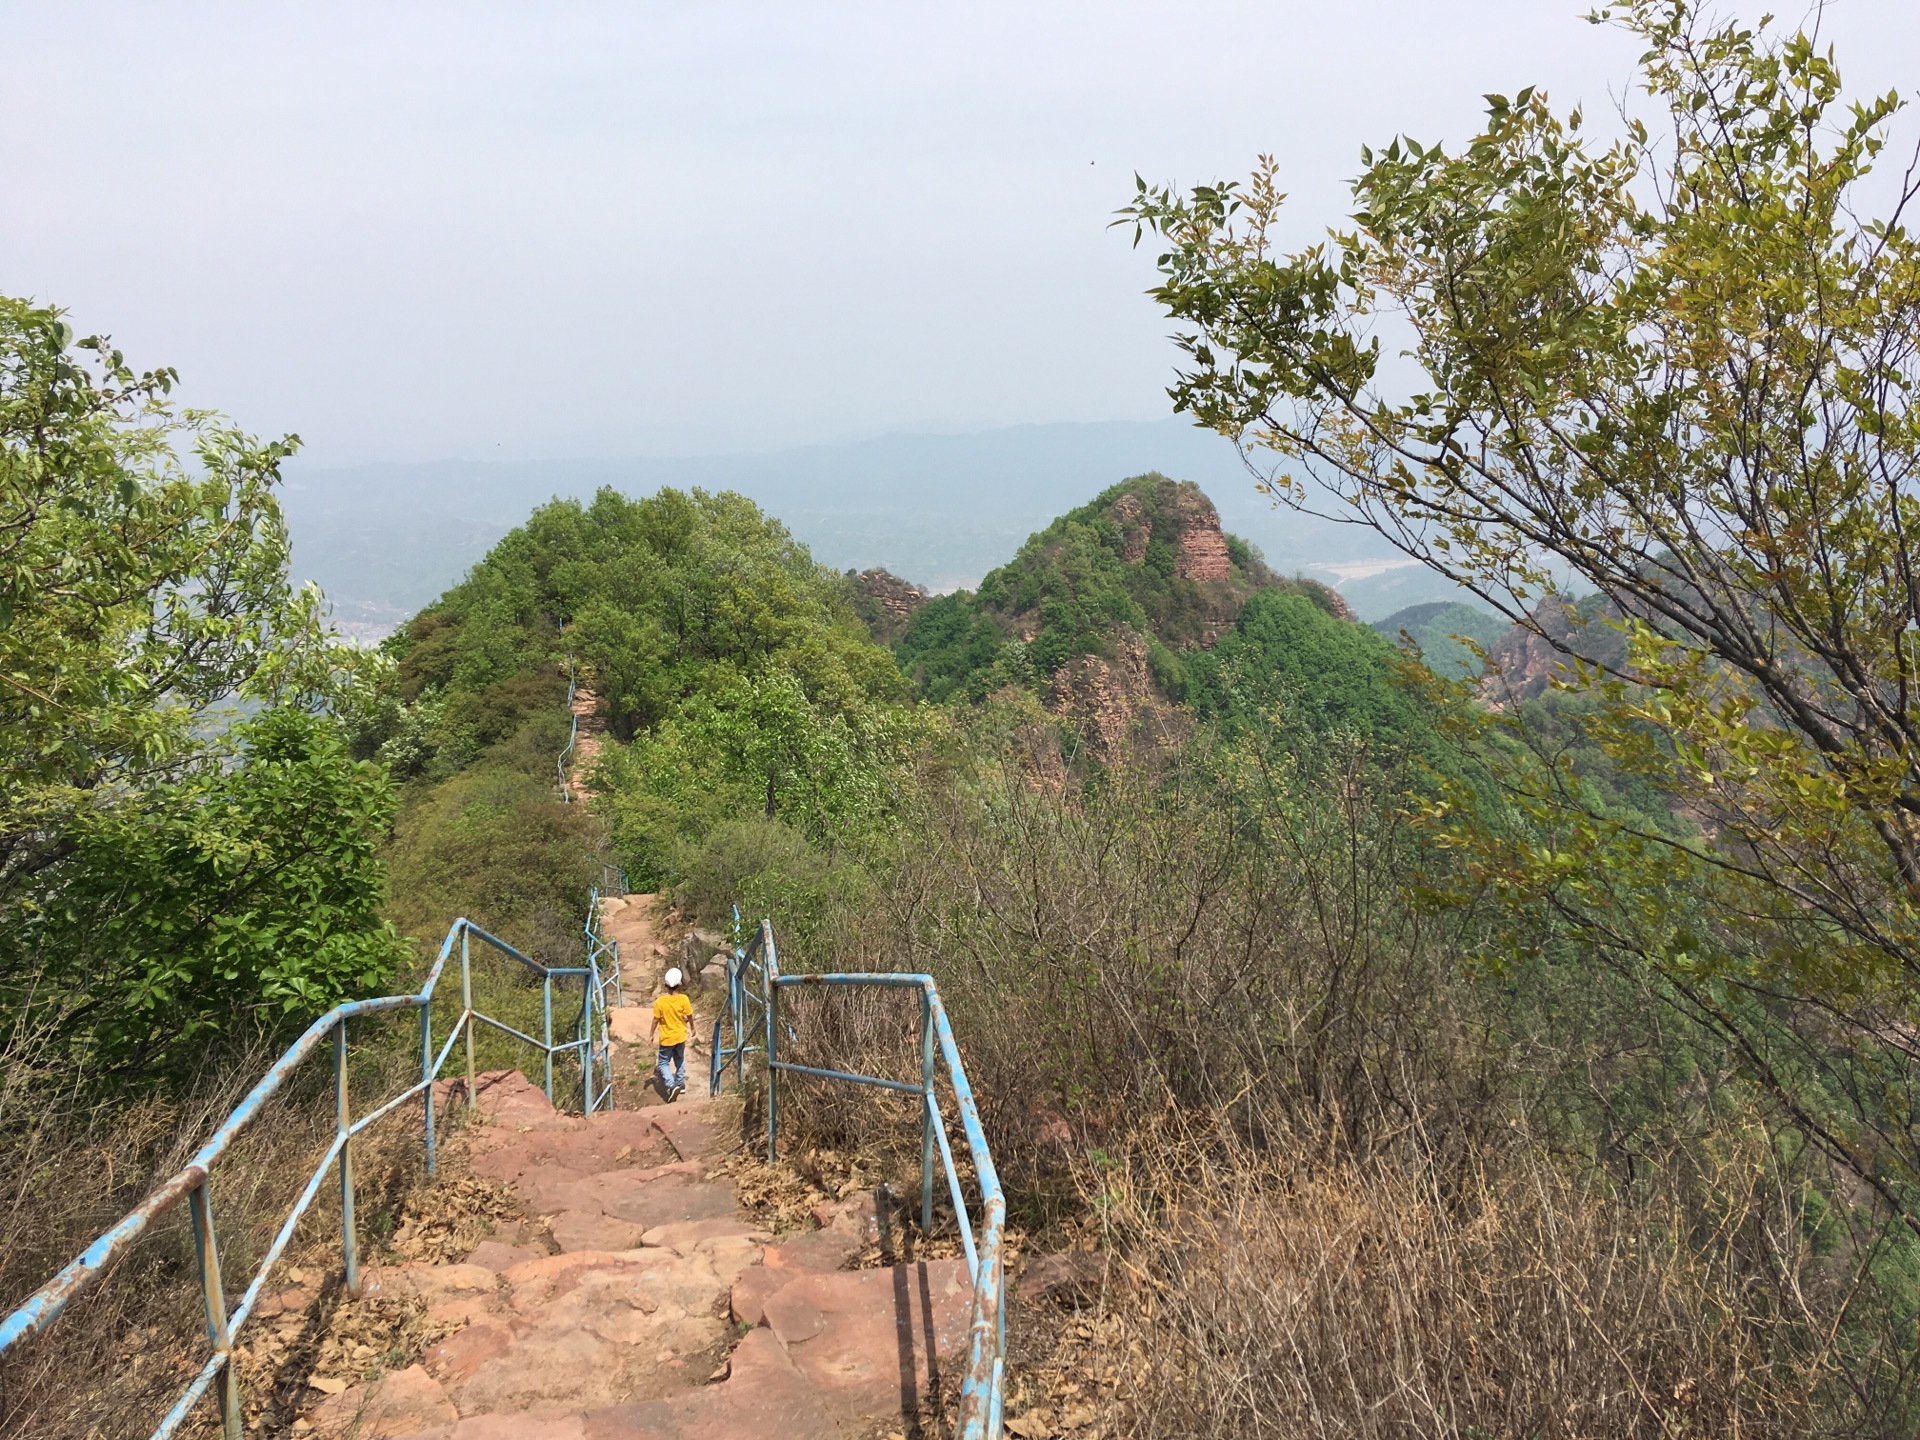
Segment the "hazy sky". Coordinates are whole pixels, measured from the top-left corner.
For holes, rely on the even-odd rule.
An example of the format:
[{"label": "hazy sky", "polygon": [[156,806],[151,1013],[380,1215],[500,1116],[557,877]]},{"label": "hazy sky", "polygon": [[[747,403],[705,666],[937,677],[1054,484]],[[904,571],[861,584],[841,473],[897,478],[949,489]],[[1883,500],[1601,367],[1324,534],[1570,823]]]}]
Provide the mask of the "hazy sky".
[{"label": "hazy sky", "polygon": [[[1131,193],[1133,172],[1186,182],[1243,174],[1261,150],[1279,155],[1301,237],[1339,220],[1360,144],[1397,133],[1457,140],[1471,133],[1485,92],[1537,84],[1601,110],[1630,76],[1633,43],[1579,19],[1587,0],[1331,0],[1227,3],[628,3],[23,3],[0,0],[0,290],[64,304],[81,328],[110,330],[137,363],[177,365],[193,402],[220,407],[257,432],[300,431],[314,461],[671,454],[770,447],[891,430],[1161,416],[1172,353],[1144,289],[1152,268],[1107,221]],[[1852,80],[1879,89],[1920,85],[1920,5],[1913,0],[1836,0],[1824,20]]]}]

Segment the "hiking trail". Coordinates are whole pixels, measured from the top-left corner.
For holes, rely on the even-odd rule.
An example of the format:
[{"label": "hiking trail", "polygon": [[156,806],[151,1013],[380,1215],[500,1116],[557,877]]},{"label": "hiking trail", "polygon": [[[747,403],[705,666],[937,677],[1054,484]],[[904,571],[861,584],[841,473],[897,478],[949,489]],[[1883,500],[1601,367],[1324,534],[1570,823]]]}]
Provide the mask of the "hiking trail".
[{"label": "hiking trail", "polygon": [[[367,1266],[362,1295],[413,1298],[426,1305],[429,1325],[458,1325],[415,1364],[323,1399],[295,1429],[330,1440],[724,1440],[852,1440],[918,1433],[940,1409],[941,1379],[962,1367],[972,1291],[964,1259],[934,1260],[864,1269],[845,1269],[879,1239],[872,1194],[816,1205],[808,1229],[775,1236],[742,1211],[721,1166],[742,1147],[739,1099],[691,1098],[581,1116],[560,1113],[516,1070],[480,1076],[468,1142],[470,1173],[506,1186],[530,1218],[502,1223],[458,1263]],[[653,1059],[643,1040],[659,974],[672,959],[660,939],[655,897],[631,895],[603,900],[602,921],[620,940],[627,1004],[610,1012],[621,1090]],[[463,1079],[436,1086],[447,1102],[464,1091]]]}]

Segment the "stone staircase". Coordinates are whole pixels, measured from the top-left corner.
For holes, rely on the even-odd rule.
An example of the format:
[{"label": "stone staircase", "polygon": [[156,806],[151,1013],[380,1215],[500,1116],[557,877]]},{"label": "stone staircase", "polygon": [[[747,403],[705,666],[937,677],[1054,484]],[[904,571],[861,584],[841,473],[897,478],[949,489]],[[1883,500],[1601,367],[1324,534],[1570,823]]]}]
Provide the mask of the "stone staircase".
[{"label": "stone staircase", "polygon": [[453,1327],[415,1365],[334,1395],[307,1412],[296,1429],[332,1440],[412,1436],[427,1440],[817,1440],[921,1433],[962,1361],[971,1291],[963,1261],[941,1260],[865,1270],[844,1269],[878,1236],[871,1196],[815,1209],[816,1228],[775,1237],[738,1211],[730,1184],[715,1168],[737,1145],[739,1114],[732,1101],[700,1100],[578,1117],[561,1114],[516,1071],[484,1076],[469,1144],[471,1171],[509,1187],[533,1219],[504,1225],[457,1263],[372,1266],[363,1274],[363,1295],[413,1298],[434,1329]]}]

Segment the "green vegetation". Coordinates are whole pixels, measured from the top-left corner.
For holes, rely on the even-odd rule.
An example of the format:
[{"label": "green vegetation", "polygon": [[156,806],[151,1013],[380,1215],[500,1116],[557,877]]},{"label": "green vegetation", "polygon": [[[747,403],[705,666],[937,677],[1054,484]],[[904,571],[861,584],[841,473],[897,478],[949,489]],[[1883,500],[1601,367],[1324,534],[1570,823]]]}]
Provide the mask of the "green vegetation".
[{"label": "green vegetation", "polygon": [[135,374],[103,340],[76,340],[58,312],[0,298],[0,774],[0,1050],[11,1078],[68,1086],[77,1072],[119,1085],[176,1077],[202,1060],[210,1041],[297,1029],[339,999],[381,988],[402,954],[380,913],[384,878],[372,852],[391,812],[391,791],[377,768],[352,761],[329,709],[354,702],[359,656],[326,640],[316,594],[288,588],[286,539],[273,489],[294,440],[260,443],[212,417],[170,406],[171,371]]},{"label": "green vegetation", "polygon": [[[1920,698],[1913,683],[1919,434],[1911,407],[1920,345],[1920,236],[1875,214],[1871,175],[1900,97],[1846,99],[1833,58],[1810,38],[1708,20],[1676,0],[1631,0],[1611,11],[1645,46],[1641,77],[1650,112],[1617,141],[1594,141],[1538,91],[1491,97],[1484,131],[1454,152],[1404,139],[1364,156],[1351,231],[1296,255],[1268,249],[1283,196],[1272,164],[1243,186],[1141,190],[1130,216],[1166,241],[1158,299],[1189,328],[1177,404],[1201,421],[1289,457],[1446,575],[1523,611],[1567,569],[1621,619],[1568,636],[1591,705],[1574,716],[1586,740],[1701,822],[1686,834],[1649,832],[1566,783],[1551,754],[1510,788],[1511,817],[1454,809],[1450,843],[1477,857],[1474,893],[1501,895],[1671,993],[1682,1015],[1730,1043],[1787,1122],[1911,1228],[1920,1232],[1920,1133],[1910,1076],[1920,1000]],[[1409,326],[1420,382],[1380,384],[1379,318]],[[1897,211],[1920,197],[1911,172],[1892,191]]]},{"label": "green vegetation", "polygon": [[1394,647],[1368,628],[1330,614],[1304,596],[1267,592],[1250,598],[1233,627],[1213,649],[1188,658],[1188,695],[1198,715],[1218,719],[1229,734],[1276,724],[1309,736],[1338,734],[1438,755],[1430,702],[1409,679]]},{"label": "green vegetation", "polygon": [[1484,652],[1509,628],[1507,622],[1483,609],[1458,602],[1431,602],[1407,607],[1374,624],[1372,628],[1399,644],[1403,635],[1412,642],[1424,663],[1437,674],[1447,678],[1476,677],[1482,670],[1482,657],[1472,646]]},{"label": "green vegetation", "polygon": [[[396,846],[396,879],[410,932],[424,939],[455,902],[508,937],[571,933],[554,908],[576,909],[589,851],[615,855],[642,889],[718,872],[745,886],[741,857],[809,856],[832,847],[887,807],[887,773],[908,725],[898,670],[857,619],[846,579],[815,564],[783,527],[738,495],[666,490],[637,502],[605,490],[589,505],[556,500],[502,540],[467,578],[390,641],[396,688],[361,742],[414,786]],[[609,729],[593,775],[606,834],[552,801],[556,757],[566,742],[565,675],[570,660],[596,697]],[[813,859],[781,871],[812,874]]]},{"label": "green vegetation", "polygon": [[1252,547],[1232,536],[1220,536],[1224,551],[1218,575],[1196,579],[1180,548],[1189,535],[1219,534],[1213,506],[1195,486],[1150,473],[1113,487],[1031,537],[1009,564],[988,574],[976,593],[959,592],[925,604],[894,648],[918,692],[937,702],[959,697],[977,701],[1008,685],[1038,687],[1076,655],[1109,655],[1123,632],[1143,639],[1154,681],[1170,700],[1185,694],[1185,655],[1230,625],[1250,594],[1269,589],[1304,595],[1330,613],[1340,613],[1337,600],[1314,582],[1284,580],[1272,574]]}]

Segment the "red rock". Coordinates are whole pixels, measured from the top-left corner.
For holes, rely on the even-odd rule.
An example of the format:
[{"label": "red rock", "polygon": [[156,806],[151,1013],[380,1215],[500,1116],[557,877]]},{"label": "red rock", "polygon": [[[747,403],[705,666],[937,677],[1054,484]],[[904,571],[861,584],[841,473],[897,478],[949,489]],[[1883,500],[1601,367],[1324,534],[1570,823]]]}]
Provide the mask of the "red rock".
[{"label": "red rock", "polygon": [[747,1268],[733,1284],[730,1294],[730,1314],[737,1323],[753,1326],[760,1325],[764,1317],[764,1307],[767,1299],[794,1278],[789,1271],[769,1268],[763,1264]]},{"label": "red rock", "polygon": [[729,1376],[724,1382],[665,1399],[588,1411],[584,1417],[584,1440],[744,1440],[837,1440],[843,1433],[775,1337],[762,1328],[749,1333],[732,1354]]},{"label": "red rock", "polygon": [[836,1228],[805,1232],[767,1250],[765,1264],[770,1268],[789,1271],[823,1272],[840,1270],[864,1248],[864,1236]]},{"label": "red rock", "polygon": [[370,1385],[354,1386],[327,1400],[306,1417],[318,1435],[328,1440],[352,1436],[354,1440],[389,1440],[393,1437],[417,1436],[457,1420],[457,1411],[441,1386],[419,1364],[383,1377]]},{"label": "red rock", "polygon": [[473,1264],[433,1265],[416,1264],[397,1266],[372,1266],[362,1272],[362,1297],[396,1296],[421,1298],[431,1304],[474,1295],[491,1296],[497,1288],[495,1272]]},{"label": "red rock", "polygon": [[617,1252],[640,1246],[643,1227],[639,1223],[622,1220],[593,1211],[567,1210],[549,1220],[549,1231],[561,1251],[586,1251]]},{"label": "red rock", "polygon": [[938,1378],[959,1362],[964,1350],[971,1303],[971,1285],[964,1261],[955,1259],[852,1272],[799,1274],[766,1302],[767,1324],[784,1343],[798,1371],[816,1388],[826,1409],[845,1422],[858,1424],[879,1415],[910,1413],[938,1393]]},{"label": "red rock", "polygon": [[672,1223],[646,1230],[639,1239],[643,1246],[666,1248],[682,1253],[701,1242],[719,1238],[744,1237],[763,1242],[771,1238],[750,1221],[736,1215],[723,1215],[710,1218]]},{"label": "red rock", "polygon": [[450,1431],[447,1440],[586,1440],[582,1417],[578,1411],[546,1407],[535,1410],[497,1415],[483,1415],[464,1418]]},{"label": "red rock", "polygon": [[531,1246],[507,1244],[497,1240],[489,1240],[480,1243],[467,1258],[467,1264],[481,1266],[498,1273],[524,1261],[541,1258],[546,1253]]},{"label": "red rock", "polygon": [[653,1180],[639,1179],[643,1172],[617,1172],[597,1177],[591,1191],[605,1214],[638,1223],[646,1230],[663,1225],[733,1215],[736,1209],[731,1187],[722,1183],[695,1181],[682,1174],[669,1174]]},{"label": "red rock", "polygon": [[422,1363],[444,1384],[456,1386],[468,1379],[482,1366],[504,1355],[514,1341],[514,1332],[505,1322],[493,1318],[476,1321],[429,1349]]}]

